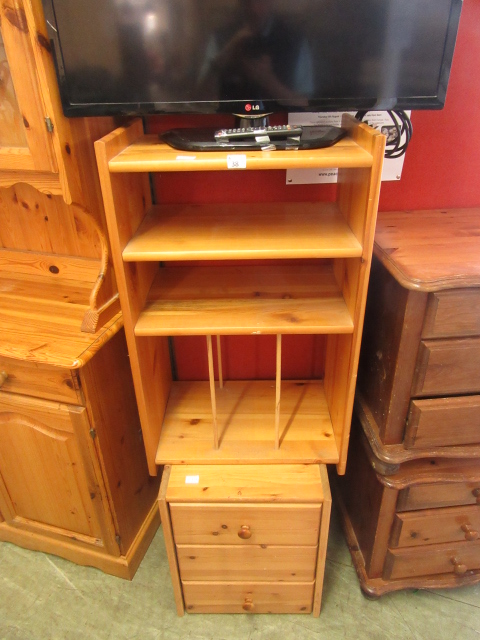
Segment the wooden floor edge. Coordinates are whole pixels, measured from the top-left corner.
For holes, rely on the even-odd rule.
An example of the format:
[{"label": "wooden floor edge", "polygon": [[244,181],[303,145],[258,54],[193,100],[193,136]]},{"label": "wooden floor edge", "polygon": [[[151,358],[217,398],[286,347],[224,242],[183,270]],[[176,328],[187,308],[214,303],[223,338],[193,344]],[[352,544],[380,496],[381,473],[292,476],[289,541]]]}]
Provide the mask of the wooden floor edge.
[{"label": "wooden floor edge", "polygon": [[117,557],[111,556],[101,549],[80,547],[73,542],[53,540],[46,535],[24,531],[10,526],[5,522],[0,522],[0,542],[7,542],[26,549],[58,556],[79,565],[91,567],[113,576],[128,580],[132,579],[146,551],[158,528],[160,521],[157,504],[155,502],[126,555]]}]

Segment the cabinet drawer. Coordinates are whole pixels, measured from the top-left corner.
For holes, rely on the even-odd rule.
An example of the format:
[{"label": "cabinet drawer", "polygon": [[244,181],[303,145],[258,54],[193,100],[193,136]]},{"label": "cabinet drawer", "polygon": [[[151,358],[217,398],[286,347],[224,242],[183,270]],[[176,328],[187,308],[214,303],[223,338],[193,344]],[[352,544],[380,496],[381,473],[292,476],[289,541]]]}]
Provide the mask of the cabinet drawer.
[{"label": "cabinet drawer", "polygon": [[462,505],[480,504],[480,481],[475,482],[443,483],[431,483],[409,487],[400,491],[397,506],[397,511],[404,511]]},{"label": "cabinet drawer", "polygon": [[480,390],[480,338],[467,338],[469,339],[431,340],[421,341],[412,390],[412,396],[435,396],[451,394],[474,393]]},{"label": "cabinet drawer", "polygon": [[219,503],[221,504],[170,504],[170,509],[175,540],[177,544],[234,544],[305,545],[315,546],[318,540],[320,523],[321,505],[288,505],[250,504],[240,505]]},{"label": "cabinet drawer", "polygon": [[427,510],[396,514],[392,531],[391,547],[404,547],[460,541],[473,541],[480,538],[480,510],[477,505],[469,506]]},{"label": "cabinet drawer", "polygon": [[432,545],[427,547],[423,546],[407,549],[390,549],[387,553],[383,579],[393,579],[449,573],[463,575],[468,571],[480,569],[480,541],[475,542],[465,542],[454,544],[446,544]]},{"label": "cabinet drawer", "polygon": [[7,358],[0,356],[0,370],[3,374],[1,378],[4,382],[1,386],[1,390],[45,399],[77,404],[81,403],[74,383],[74,379],[70,370],[56,368],[40,364]]},{"label": "cabinet drawer", "polygon": [[253,545],[249,546],[235,545],[211,545],[207,546],[177,545],[177,556],[182,581],[266,581],[312,581],[314,577],[317,551],[317,547],[283,546]]},{"label": "cabinet drawer", "polygon": [[480,395],[452,397],[429,399],[419,399],[411,402],[408,418],[408,426],[404,443],[407,448],[418,449],[436,447],[475,444],[480,443]]},{"label": "cabinet drawer", "polygon": [[257,583],[205,582],[183,582],[183,591],[186,610],[193,613],[311,613],[314,587],[314,582],[281,584],[273,582]]},{"label": "cabinet drawer", "polygon": [[480,289],[457,289],[430,293],[422,335],[425,338],[459,337],[480,334]]}]

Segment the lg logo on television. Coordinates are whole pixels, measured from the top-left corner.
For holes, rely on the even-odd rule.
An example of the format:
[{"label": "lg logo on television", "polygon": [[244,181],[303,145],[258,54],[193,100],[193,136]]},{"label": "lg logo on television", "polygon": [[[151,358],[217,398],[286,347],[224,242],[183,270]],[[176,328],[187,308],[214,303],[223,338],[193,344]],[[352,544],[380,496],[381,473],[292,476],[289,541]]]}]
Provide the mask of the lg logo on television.
[{"label": "lg logo on television", "polygon": [[245,111],[249,112],[253,110],[254,111],[258,111],[260,110],[260,106],[258,105],[253,105],[249,103],[248,102],[245,106]]}]

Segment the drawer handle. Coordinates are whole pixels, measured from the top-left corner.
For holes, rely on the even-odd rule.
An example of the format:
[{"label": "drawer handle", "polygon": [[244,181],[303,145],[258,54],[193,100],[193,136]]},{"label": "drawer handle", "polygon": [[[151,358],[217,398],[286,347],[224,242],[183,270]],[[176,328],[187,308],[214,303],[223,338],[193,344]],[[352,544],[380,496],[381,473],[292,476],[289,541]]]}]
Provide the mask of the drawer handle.
[{"label": "drawer handle", "polygon": [[238,536],[242,539],[248,539],[252,536],[252,532],[249,525],[242,525],[239,531],[238,532]]},{"label": "drawer handle", "polygon": [[8,378],[8,375],[6,371],[0,371],[0,386],[1,388]]},{"label": "drawer handle", "polygon": [[462,524],[461,528],[465,533],[465,539],[469,541],[477,540],[479,537],[479,532],[473,529],[472,529],[471,525],[467,524]]},{"label": "drawer handle", "polygon": [[246,611],[253,611],[254,607],[254,604],[252,599],[250,598],[245,598],[244,605],[243,603],[242,608]]},{"label": "drawer handle", "polygon": [[453,563],[454,569],[454,573],[458,575],[461,575],[467,572],[467,566],[460,561],[457,557],[452,557],[451,560],[452,565]]},{"label": "drawer handle", "polygon": [[480,503],[480,488],[476,488],[472,490],[473,497],[474,496],[476,499],[476,501],[479,505]]}]

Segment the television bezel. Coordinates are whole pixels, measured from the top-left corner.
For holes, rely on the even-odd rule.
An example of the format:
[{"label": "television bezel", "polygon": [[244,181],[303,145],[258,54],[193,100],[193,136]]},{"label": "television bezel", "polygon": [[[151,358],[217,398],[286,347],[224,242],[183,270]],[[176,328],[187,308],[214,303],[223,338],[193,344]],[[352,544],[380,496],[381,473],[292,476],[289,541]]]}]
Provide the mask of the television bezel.
[{"label": "television bezel", "polygon": [[395,104],[380,102],[376,96],[357,98],[321,98],[305,99],[302,103],[294,104],[288,101],[267,99],[260,101],[251,100],[237,101],[223,100],[215,101],[149,102],[111,103],[86,102],[80,104],[71,102],[68,97],[68,82],[65,70],[54,8],[54,0],[42,0],[53,59],[55,64],[63,111],[67,117],[112,116],[182,115],[238,114],[247,116],[283,112],[317,112],[383,110],[435,110],[444,108],[453,59],[463,0],[451,0],[451,5],[442,63],[440,69],[437,94],[429,96],[414,96],[396,97]]}]

